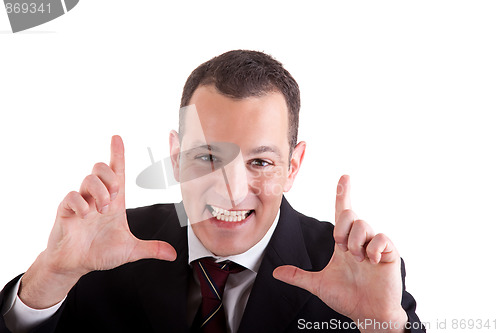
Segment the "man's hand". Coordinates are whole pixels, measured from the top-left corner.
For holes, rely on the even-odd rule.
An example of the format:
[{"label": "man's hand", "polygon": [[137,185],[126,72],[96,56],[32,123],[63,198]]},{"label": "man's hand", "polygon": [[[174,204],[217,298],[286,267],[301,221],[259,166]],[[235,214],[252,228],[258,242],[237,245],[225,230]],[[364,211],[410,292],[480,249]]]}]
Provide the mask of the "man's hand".
[{"label": "man's hand", "polygon": [[124,148],[122,140],[119,136],[113,136],[111,143],[111,157],[109,166],[103,162],[95,164],[92,173],[83,180],[79,192],[70,192],[59,205],[55,222],[46,248],[22,278],[19,296],[26,305],[40,309],[54,305],[64,298],[67,293],[80,277],[91,271],[112,269],[123,264],[145,258],[153,258],[172,261],[176,259],[176,252],[169,243],[158,241],[145,241],[137,239],[129,229],[126,215],[125,200],[125,171]]},{"label": "man's hand", "polygon": [[[359,219],[351,209],[350,194],[350,184],[348,176],[342,176],[339,181],[337,192],[334,235],[335,245],[333,256],[327,266],[321,272],[308,272],[293,266],[283,266],[276,268],[273,274],[275,278],[307,290],[318,297],[332,309],[356,321],[364,323],[366,318],[381,323],[393,323],[393,328],[398,327],[395,331],[403,332],[408,317],[401,306],[402,288],[402,281],[400,267],[400,257],[395,247],[389,238],[383,234],[375,234],[370,226],[364,221]],[[363,332],[374,331],[371,327],[363,327]]]}]

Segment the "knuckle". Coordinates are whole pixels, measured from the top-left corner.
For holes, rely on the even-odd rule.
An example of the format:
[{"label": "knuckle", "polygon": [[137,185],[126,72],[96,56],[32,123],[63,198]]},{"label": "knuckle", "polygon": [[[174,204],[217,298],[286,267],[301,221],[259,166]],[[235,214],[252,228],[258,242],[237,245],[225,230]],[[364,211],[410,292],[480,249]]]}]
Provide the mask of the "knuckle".
[{"label": "knuckle", "polygon": [[337,243],[346,244],[346,242],[348,238],[348,234],[341,232],[337,226],[335,229],[334,227],[334,238]]},{"label": "knuckle", "polygon": [[382,233],[378,233],[375,237],[378,241],[383,242],[387,242],[391,240],[389,238],[386,234]]},{"label": "knuckle", "polygon": [[70,191],[65,197],[61,203],[61,207],[62,206],[68,205],[73,206],[78,203],[78,199],[80,195],[80,193],[75,191]]},{"label": "knuckle", "polygon": [[89,185],[95,184],[96,180],[97,180],[97,176],[94,174],[90,174],[86,176],[83,181],[84,184]]},{"label": "knuckle", "polygon": [[109,188],[111,192],[115,192],[119,190],[120,186],[120,184],[118,178],[115,176],[111,182],[110,180],[109,187]]},{"label": "knuckle", "polygon": [[352,233],[348,236],[350,236],[348,239],[348,244],[350,248],[356,249],[360,247],[361,246],[360,242],[361,242],[359,235],[360,234]]},{"label": "knuckle", "polygon": [[77,200],[78,196],[80,196],[80,193],[76,191],[72,191],[67,194],[65,199],[69,201],[73,201]]},{"label": "knuckle", "polygon": [[353,210],[351,209],[345,209],[341,212],[340,217],[342,218],[346,218],[350,217],[355,216],[355,214]]},{"label": "knuckle", "polygon": [[66,206],[68,201],[66,199],[62,201],[59,204],[58,208],[58,212],[63,210]]},{"label": "knuckle", "polygon": [[354,244],[350,244],[348,248],[352,255],[353,254],[355,256],[364,256],[365,252],[364,248],[361,246]]},{"label": "knuckle", "polygon": [[354,224],[357,220],[356,214],[350,209],[344,209],[341,213],[334,229],[334,237],[337,243],[346,244],[351,239],[350,235],[354,228]]},{"label": "knuckle", "polygon": [[374,231],[370,224],[364,220],[356,220],[354,223],[353,229],[354,228],[365,234],[370,238],[374,237]]},{"label": "knuckle", "polygon": [[357,216],[352,209],[344,209],[340,214],[337,222],[343,225],[351,225],[353,221],[357,220]]},{"label": "knuckle", "polygon": [[363,220],[358,219],[353,222],[353,228],[361,230],[363,230],[367,228],[367,223]]},{"label": "knuckle", "polygon": [[81,215],[84,216],[90,212],[90,208],[88,204],[86,204],[82,206],[80,210]]},{"label": "knuckle", "polygon": [[108,201],[109,201],[109,193],[106,191],[99,191],[95,196],[96,200],[100,202],[100,203],[104,203]]},{"label": "knuckle", "polygon": [[101,173],[109,168],[109,167],[106,163],[102,162],[95,163],[92,171],[92,173]]},{"label": "knuckle", "polygon": [[93,174],[89,174],[91,175],[86,176],[82,184],[82,188],[97,200],[101,200],[106,198],[109,194],[105,186],[101,180],[100,179],[100,178]]}]

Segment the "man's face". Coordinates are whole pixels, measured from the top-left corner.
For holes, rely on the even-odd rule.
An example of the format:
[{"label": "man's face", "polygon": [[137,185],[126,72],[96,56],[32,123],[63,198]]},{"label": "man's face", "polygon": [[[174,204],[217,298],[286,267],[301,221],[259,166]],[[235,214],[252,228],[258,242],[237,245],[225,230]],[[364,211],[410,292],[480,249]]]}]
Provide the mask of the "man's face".
[{"label": "man's face", "polygon": [[289,164],[288,121],[288,112],[286,102],[282,94],[278,92],[269,93],[260,97],[252,97],[241,99],[233,99],[220,94],[213,86],[201,86],[195,91],[190,102],[191,106],[187,108],[184,123],[184,131],[180,145],[177,133],[173,131],[170,136],[171,156],[180,156],[173,162],[176,176],[181,183],[183,202],[194,232],[206,248],[217,255],[224,256],[242,253],[246,251],[262,239],[274,221],[280,206],[283,193],[290,189],[301,162],[305,147],[304,143],[298,144]]}]

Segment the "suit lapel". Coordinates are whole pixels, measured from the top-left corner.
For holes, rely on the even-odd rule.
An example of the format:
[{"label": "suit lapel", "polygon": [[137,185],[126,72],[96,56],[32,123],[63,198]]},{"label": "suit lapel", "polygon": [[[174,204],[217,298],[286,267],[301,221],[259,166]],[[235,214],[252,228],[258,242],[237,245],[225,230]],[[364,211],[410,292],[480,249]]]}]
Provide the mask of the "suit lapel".
[{"label": "suit lapel", "polygon": [[174,262],[170,262],[158,260],[143,260],[138,262],[138,266],[135,272],[135,278],[140,299],[145,313],[148,318],[154,332],[189,332],[189,327],[187,321],[187,302],[188,288],[191,271],[188,261],[187,236],[186,227],[181,227],[177,219],[168,219],[162,227],[152,239],[164,240],[170,243],[177,251],[177,258]]},{"label": "suit lapel", "polygon": [[307,301],[312,294],[300,288],[286,284],[273,278],[272,274],[275,268],[282,265],[294,265],[306,270],[313,269],[307,253],[298,216],[284,197],[280,209],[280,217],[275,231],[267,248],[246,307],[238,332],[242,333],[259,332],[283,332]]}]

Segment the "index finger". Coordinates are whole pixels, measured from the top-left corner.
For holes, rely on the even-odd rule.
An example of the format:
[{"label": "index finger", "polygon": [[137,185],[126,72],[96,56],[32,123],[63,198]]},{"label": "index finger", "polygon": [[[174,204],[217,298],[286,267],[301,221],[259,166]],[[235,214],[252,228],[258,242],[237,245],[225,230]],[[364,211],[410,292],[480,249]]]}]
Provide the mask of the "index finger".
[{"label": "index finger", "polygon": [[350,187],[350,177],[347,175],[343,175],[339,180],[337,188],[336,202],[335,211],[335,222],[337,222],[340,215],[344,210],[348,209],[352,209],[351,205],[350,192],[351,188]]},{"label": "index finger", "polygon": [[121,185],[125,184],[124,183],[125,169],[124,146],[122,139],[119,135],[113,135],[111,142],[111,148],[110,167],[115,173],[119,177]]}]

